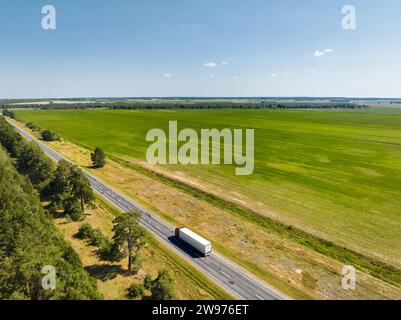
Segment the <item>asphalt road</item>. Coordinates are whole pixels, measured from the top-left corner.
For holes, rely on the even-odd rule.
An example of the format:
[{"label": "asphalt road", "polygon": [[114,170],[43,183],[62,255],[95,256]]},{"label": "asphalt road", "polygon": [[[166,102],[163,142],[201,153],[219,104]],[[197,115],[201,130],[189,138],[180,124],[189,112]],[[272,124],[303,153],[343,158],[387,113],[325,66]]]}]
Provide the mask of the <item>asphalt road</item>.
[{"label": "asphalt road", "polygon": [[[240,299],[249,300],[281,300],[286,298],[281,294],[259,282],[245,271],[234,264],[226,260],[215,254],[207,257],[202,257],[188,246],[177,241],[174,237],[174,227],[163,221],[154,215],[140,207],[135,202],[84,170],[83,171],[90,182],[94,190],[119,208],[124,212],[130,211],[138,209],[142,211],[142,216],[141,221],[142,225],[186,259],[199,269],[208,275],[218,283],[227,289]],[[14,127],[18,132],[29,141],[35,141],[43,152],[57,162],[65,158],[18,127]]]}]

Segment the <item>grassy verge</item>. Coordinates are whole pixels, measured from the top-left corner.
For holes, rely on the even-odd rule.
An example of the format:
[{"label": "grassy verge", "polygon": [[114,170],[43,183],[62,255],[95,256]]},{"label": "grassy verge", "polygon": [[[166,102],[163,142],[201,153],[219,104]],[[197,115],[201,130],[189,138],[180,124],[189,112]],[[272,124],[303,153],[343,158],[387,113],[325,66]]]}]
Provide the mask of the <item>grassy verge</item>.
[{"label": "grassy verge", "polygon": [[108,154],[109,158],[125,166],[135,170],[154,179],[179,190],[196,198],[207,202],[220,209],[226,210],[243,219],[259,226],[268,231],[283,237],[343,263],[352,265],[359,268],[359,270],[401,288],[401,270],[376,259],[364,255],[333,243],[303,231],[293,226],[284,224],[269,218],[249,209],[223,199],[212,194],[148,169],[121,159],[112,155]]}]

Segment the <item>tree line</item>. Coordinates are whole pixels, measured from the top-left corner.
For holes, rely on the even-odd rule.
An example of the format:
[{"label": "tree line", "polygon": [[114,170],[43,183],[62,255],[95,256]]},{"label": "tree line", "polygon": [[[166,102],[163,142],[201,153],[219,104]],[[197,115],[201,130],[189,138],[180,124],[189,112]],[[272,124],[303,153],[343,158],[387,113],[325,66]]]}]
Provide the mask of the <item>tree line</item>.
[{"label": "tree line", "polygon": [[249,102],[244,101],[238,102],[218,101],[216,102],[204,101],[202,102],[158,102],[154,103],[150,102],[146,103],[126,104],[115,104],[107,106],[110,109],[358,109],[369,108],[366,106],[353,104],[351,103],[312,103],[290,102],[269,102],[263,101],[257,102],[253,101]]},{"label": "tree line", "polygon": [[280,101],[250,100],[226,101],[222,100],[214,101],[209,100],[201,101],[182,100],[182,101],[151,101],[136,101],[128,102],[124,101],[116,102],[96,103],[92,102],[75,104],[50,103],[45,105],[24,105],[23,108],[32,108],[46,110],[51,110],[70,109],[74,110],[85,109],[154,109],[213,109],[324,109],[368,109],[370,106],[346,102],[323,102],[287,101]]},{"label": "tree line", "polygon": [[[0,263],[0,298],[47,299],[97,299],[101,297],[96,288],[96,283],[83,268],[78,256],[72,248],[68,246],[57,231],[41,206],[40,200],[49,202],[46,208],[47,212],[61,211],[76,222],[85,219],[85,207],[94,205],[95,196],[88,180],[79,168],[64,160],[60,160],[56,168],[34,142],[26,142],[3,117],[0,117],[0,143],[14,160],[14,164],[9,160],[4,151],[0,149],[1,170],[0,198],[5,209],[0,204],[0,258],[4,263]],[[115,262],[128,258],[128,275],[135,275],[143,265],[139,250],[145,245],[146,235],[144,228],[139,225],[141,212],[136,211],[123,214],[114,220],[113,238],[108,240],[99,229],[94,229],[88,224],[82,224],[76,236],[81,239],[89,239],[91,245],[99,246],[98,254],[102,259]],[[59,291],[46,292],[40,285],[42,259],[49,261],[46,265],[52,265],[58,270],[63,270],[69,266],[60,265],[58,250],[73,260],[64,263],[74,263],[74,272],[83,272],[82,280],[69,274],[65,275],[68,281],[76,281],[71,286],[72,294],[61,279],[62,286]],[[161,270],[153,281],[148,274],[143,284],[135,283],[128,289],[128,297],[139,298],[144,296],[146,289],[151,292],[149,299],[171,299],[175,297],[172,278],[167,271]],[[19,196],[31,199],[32,204],[28,207],[25,200],[19,206],[10,195],[13,189],[7,189],[11,182],[7,180],[6,172],[13,171],[16,178],[15,188],[24,187],[27,191]],[[29,244],[37,247],[28,254],[27,247],[15,247],[16,255],[15,261],[11,250],[1,248],[4,243],[7,248],[12,236],[17,232]],[[54,236],[54,249],[45,241],[42,245],[48,245],[50,252],[37,253],[44,248],[36,245],[44,233]],[[90,155],[95,168],[105,165],[104,152],[99,147]],[[17,269],[22,268],[29,273],[17,281],[18,272],[12,273],[12,267],[16,264]],[[26,219],[35,227],[37,232],[26,230]],[[10,223],[17,216],[22,225],[15,224],[10,228]],[[20,261],[18,254],[27,254],[26,260]],[[30,241],[31,237],[35,237],[35,241]],[[30,253],[37,255],[37,260]],[[76,288],[81,288],[83,293]]]},{"label": "tree line", "polygon": [[36,143],[24,140],[4,118],[0,118],[0,143],[9,153],[11,157],[15,159],[15,165],[18,172],[28,178],[39,194],[42,200],[49,200],[51,208],[55,210],[61,209],[75,221],[82,220],[85,216],[84,211],[85,205],[93,206],[95,197],[88,181],[81,169],[63,160],[59,162],[57,169],[52,162],[40,149]]},{"label": "tree line", "polygon": [[[85,270],[77,254],[63,238],[49,218],[41,205],[38,195],[35,191],[30,180],[18,173],[4,149],[0,146],[0,278],[0,299],[27,299],[36,300],[59,299],[68,300],[95,299],[101,299],[102,297],[97,290],[96,281]],[[46,272],[45,266],[52,266],[55,271],[55,286],[49,290],[43,283]]]},{"label": "tree line", "polygon": [[13,119],[17,118],[16,117],[14,112],[7,109],[5,109],[2,111],[2,115],[5,116],[9,117]]}]

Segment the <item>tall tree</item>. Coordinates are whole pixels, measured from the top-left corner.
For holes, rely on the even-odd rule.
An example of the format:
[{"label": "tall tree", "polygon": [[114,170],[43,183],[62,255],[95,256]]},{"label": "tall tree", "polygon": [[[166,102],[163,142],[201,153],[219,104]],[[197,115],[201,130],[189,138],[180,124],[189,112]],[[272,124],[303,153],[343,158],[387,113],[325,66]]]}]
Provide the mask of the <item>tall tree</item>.
[{"label": "tall tree", "polygon": [[77,166],[73,166],[71,170],[70,179],[71,193],[72,199],[79,200],[81,207],[82,212],[84,212],[84,208],[85,204],[90,205],[94,204],[95,197],[92,189],[88,180],[83,173]]},{"label": "tall tree", "polygon": [[64,160],[61,160],[50,182],[44,191],[43,194],[51,203],[54,208],[63,207],[65,214],[69,215],[74,221],[83,220],[85,216],[84,209],[85,205],[93,205],[94,199],[94,195],[92,189],[88,180],[79,168]]},{"label": "tall tree", "polygon": [[106,164],[105,155],[104,151],[101,148],[97,147],[93,153],[91,153],[91,159],[94,167],[97,168],[102,168]]},{"label": "tall tree", "polygon": [[54,207],[58,207],[63,204],[63,201],[70,196],[70,190],[71,192],[70,183],[70,177],[72,169],[72,165],[68,162],[64,160],[60,160],[56,169],[52,177],[48,186],[46,187],[45,194],[51,202]]},{"label": "tall tree", "polygon": [[0,144],[2,144],[10,154],[13,158],[18,156],[21,145],[22,138],[21,137],[6,121],[3,117],[0,117]]},{"label": "tall tree", "polygon": [[22,174],[28,177],[34,187],[40,191],[46,186],[52,174],[54,169],[53,164],[50,159],[46,157],[36,144],[32,142],[30,143],[26,143],[24,142],[19,153],[17,163],[18,171]]},{"label": "tall tree", "polygon": [[114,235],[113,239],[122,251],[126,252],[128,259],[128,269],[131,274],[135,271],[133,270],[138,268],[139,257],[137,257],[139,251],[145,243],[145,238],[146,234],[144,229],[139,225],[141,214],[139,210],[128,212],[118,217],[114,221],[114,228],[113,226]]}]

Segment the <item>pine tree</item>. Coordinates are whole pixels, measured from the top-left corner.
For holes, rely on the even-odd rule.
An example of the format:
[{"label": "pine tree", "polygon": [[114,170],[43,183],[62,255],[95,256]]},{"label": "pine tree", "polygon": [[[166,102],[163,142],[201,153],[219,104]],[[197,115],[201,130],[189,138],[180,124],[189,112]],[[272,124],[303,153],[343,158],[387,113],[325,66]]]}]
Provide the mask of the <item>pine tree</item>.
[{"label": "pine tree", "polygon": [[94,206],[95,197],[93,191],[88,180],[83,173],[77,166],[73,166],[71,170],[70,179],[71,194],[72,200],[76,200],[80,202],[81,207],[81,211],[84,212],[84,208],[85,204]]},{"label": "pine tree", "polygon": [[113,226],[114,235],[113,239],[115,243],[119,246],[121,250],[127,253],[128,259],[128,269],[130,273],[134,273],[138,266],[135,264],[140,261],[138,255],[139,251],[145,243],[145,238],[146,234],[144,229],[139,225],[141,214],[139,210],[126,213],[118,217],[114,221],[114,228]]}]

